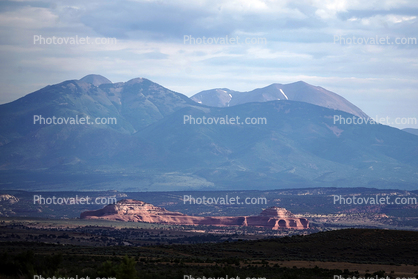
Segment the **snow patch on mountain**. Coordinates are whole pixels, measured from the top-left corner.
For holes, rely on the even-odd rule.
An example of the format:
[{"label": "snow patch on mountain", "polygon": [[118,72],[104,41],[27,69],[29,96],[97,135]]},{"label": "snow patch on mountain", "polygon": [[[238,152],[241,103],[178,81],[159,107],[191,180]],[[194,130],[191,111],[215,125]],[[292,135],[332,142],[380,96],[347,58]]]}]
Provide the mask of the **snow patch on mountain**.
[{"label": "snow patch on mountain", "polygon": [[280,89],[280,91],[285,97],[287,101],[288,99],[288,98],[286,94],[284,93],[282,89]]}]

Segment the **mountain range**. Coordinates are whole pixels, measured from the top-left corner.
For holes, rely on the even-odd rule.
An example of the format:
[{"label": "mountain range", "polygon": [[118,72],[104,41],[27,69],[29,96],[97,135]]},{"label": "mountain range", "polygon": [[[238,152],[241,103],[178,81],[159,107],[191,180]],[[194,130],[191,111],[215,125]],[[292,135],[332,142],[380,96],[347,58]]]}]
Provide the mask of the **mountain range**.
[{"label": "mountain range", "polygon": [[275,83],[263,88],[259,88],[248,92],[242,92],[234,91],[224,88],[220,89],[220,88],[203,91],[192,96],[191,99],[198,103],[215,107],[226,107],[253,102],[263,102],[281,100],[287,100],[304,102],[328,108],[347,112],[356,116],[363,118],[369,118],[363,111],[342,97],[321,87],[308,84],[302,81],[289,84],[281,84]]},{"label": "mountain range", "polygon": [[[79,80],[70,80],[43,88],[8,104],[0,105],[0,173],[2,189],[43,190],[92,190],[114,189],[128,191],[160,191],[198,189],[272,189],[297,187],[337,186],[415,189],[418,182],[418,136],[394,128],[378,124],[349,125],[333,121],[336,115],[348,119],[358,115],[368,119],[366,114],[343,98],[327,90],[301,82],[288,85],[276,84],[249,92],[229,92],[233,96],[228,103],[219,103],[224,95],[206,91],[189,98],[144,78],[138,78],[125,82],[113,83],[100,75],[89,75]],[[34,124],[35,116],[47,118],[82,118],[116,120],[107,124]],[[257,124],[221,124],[222,120],[238,117],[243,121],[248,118],[262,122]],[[204,119],[218,122],[219,124],[192,124],[185,119]],[[273,95],[279,98],[269,101]]]}]

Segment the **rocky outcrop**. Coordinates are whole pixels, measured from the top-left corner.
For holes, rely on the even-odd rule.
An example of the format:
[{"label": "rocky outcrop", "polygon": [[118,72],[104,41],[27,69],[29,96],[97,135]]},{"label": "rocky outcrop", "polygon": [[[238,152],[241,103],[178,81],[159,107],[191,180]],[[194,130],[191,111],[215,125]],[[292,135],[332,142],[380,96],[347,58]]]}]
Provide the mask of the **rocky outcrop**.
[{"label": "rocky outcrop", "polygon": [[257,216],[233,216],[225,217],[217,216],[209,217],[191,216],[176,212],[172,212],[160,207],[137,200],[126,199],[114,204],[108,205],[102,209],[91,211],[81,212],[80,219],[101,219],[140,222],[180,225],[201,225],[224,226],[246,226],[265,227],[275,230],[288,228],[293,229],[307,229],[309,226],[308,220],[304,218],[297,218],[290,212],[283,208],[275,207],[271,207],[264,210]]},{"label": "rocky outcrop", "polygon": [[19,200],[18,198],[12,195],[5,194],[1,194],[3,195],[0,195],[0,202],[7,202],[11,204],[17,203]]}]

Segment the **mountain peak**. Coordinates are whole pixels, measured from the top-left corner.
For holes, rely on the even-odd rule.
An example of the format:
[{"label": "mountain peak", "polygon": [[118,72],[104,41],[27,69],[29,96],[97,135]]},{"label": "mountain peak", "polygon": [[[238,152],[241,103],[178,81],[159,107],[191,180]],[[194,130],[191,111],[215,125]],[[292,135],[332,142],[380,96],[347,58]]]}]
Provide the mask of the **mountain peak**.
[{"label": "mountain peak", "polygon": [[192,96],[191,99],[196,102],[204,105],[216,107],[226,107],[238,105],[246,103],[257,102],[263,102],[285,100],[304,102],[336,110],[344,111],[362,118],[369,118],[363,111],[342,97],[335,93],[327,90],[319,86],[315,86],[302,81],[298,81],[293,83],[287,84],[274,83],[265,87],[255,89],[251,91],[243,92],[233,91],[223,92],[219,89],[215,89],[202,91]]},{"label": "mountain peak", "polygon": [[297,81],[289,84],[287,85],[300,86],[304,86],[313,87],[317,87],[315,86],[303,81]]},{"label": "mountain peak", "polygon": [[141,83],[145,80],[148,80],[140,77],[137,78],[134,78],[126,82],[125,84],[129,85],[138,84],[136,83]]},{"label": "mountain peak", "polygon": [[92,74],[88,75],[87,75],[79,80],[79,81],[89,83],[94,85],[95,86],[100,86],[101,84],[112,83],[111,81],[104,77],[100,75]]}]

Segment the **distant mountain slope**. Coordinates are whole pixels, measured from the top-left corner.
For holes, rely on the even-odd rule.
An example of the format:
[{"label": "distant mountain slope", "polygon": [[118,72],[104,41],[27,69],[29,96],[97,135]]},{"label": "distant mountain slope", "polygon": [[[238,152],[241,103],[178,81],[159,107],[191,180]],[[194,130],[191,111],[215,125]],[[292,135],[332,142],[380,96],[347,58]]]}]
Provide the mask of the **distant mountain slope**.
[{"label": "distant mountain slope", "polygon": [[228,107],[230,102],[232,98],[232,94],[239,93],[241,93],[237,91],[233,91],[226,88],[221,88],[223,89],[213,89],[205,91],[203,91],[191,97],[191,99],[197,102],[197,103],[215,107]]},{"label": "distant mountain slope", "polygon": [[[141,78],[133,79],[124,83],[112,83],[106,78],[96,75],[89,75],[79,80],[71,80],[45,87],[8,104],[0,105],[0,142],[2,159],[0,169],[18,168],[31,169],[39,167],[51,167],[59,165],[72,165],[80,162],[97,163],[109,163],[109,159],[119,146],[126,144],[129,135],[175,111],[186,106],[198,105],[185,96],[167,89],[146,79]],[[34,121],[35,117],[41,118],[89,118],[92,125],[50,125]],[[92,123],[97,118],[114,123],[105,125]]]},{"label": "distant mountain slope", "polygon": [[337,94],[318,86],[314,86],[301,81],[289,84],[281,84],[275,83],[263,88],[259,88],[248,92],[240,92],[227,89],[214,89],[200,92],[191,97],[192,100],[201,104],[218,107],[225,107],[252,102],[264,102],[276,100],[288,100],[304,102],[332,109],[344,111],[359,117],[369,118],[363,111],[342,97]]},{"label": "distant mountain slope", "polygon": [[[335,111],[301,102],[277,101],[262,103],[251,103],[225,108],[184,108],[138,132],[135,136],[142,141],[151,142],[159,147],[159,151],[164,157],[158,161],[150,160],[149,164],[154,164],[171,171],[187,170],[209,181],[237,189],[246,185],[252,185],[258,189],[266,187],[272,188],[285,183],[296,185],[315,183],[329,183],[337,185],[366,185],[380,187],[405,183],[409,187],[418,181],[418,176],[415,170],[418,165],[418,143],[413,135],[409,135],[389,126],[379,125],[346,125],[332,123]],[[195,118],[211,117],[240,116],[242,121],[245,117],[266,117],[267,125],[193,125],[183,124],[185,115],[190,115]],[[141,151],[134,148],[124,151],[128,154],[136,154],[135,158],[141,157]],[[351,117],[347,113],[339,111],[345,117]],[[244,189],[252,189],[248,186]]]},{"label": "distant mountain slope", "polygon": [[401,129],[404,131],[418,136],[418,129],[408,128],[404,128],[406,129]]},{"label": "distant mountain slope", "polygon": [[[0,105],[0,177],[3,185],[13,185],[21,190],[36,184],[39,190],[47,183],[80,189],[92,189],[167,190],[210,188],[223,189],[274,189],[288,187],[337,186],[415,189],[418,182],[418,142],[415,136],[385,125],[345,125],[333,122],[333,116],[337,114],[347,118],[353,116],[345,112],[297,101],[279,100],[268,102],[253,102],[227,107],[209,107],[198,104],[183,95],[165,88],[146,79],[139,78],[123,83],[108,83],[104,77],[90,76],[83,80],[99,82],[99,86],[79,80],[72,80],[46,87],[8,104]],[[116,119],[117,123],[110,124],[50,125],[33,123],[34,115],[46,117],[82,117]],[[185,122],[186,118],[207,119],[234,118],[238,116],[242,123],[247,118],[260,119],[264,124],[192,124]]]},{"label": "distant mountain slope", "polygon": [[[8,104],[0,105],[0,129],[3,140],[0,144],[4,144],[10,138],[22,136],[43,126],[34,125],[34,115],[41,115],[45,117],[63,117],[88,116],[93,119],[97,117],[115,117],[119,120],[117,125],[106,127],[131,133],[185,106],[195,106],[196,104],[184,95],[174,92],[148,80],[141,78],[133,79],[124,83],[112,83],[104,77],[96,75],[89,75],[79,80],[71,80],[45,87]],[[93,84],[100,84],[99,87]]]}]

